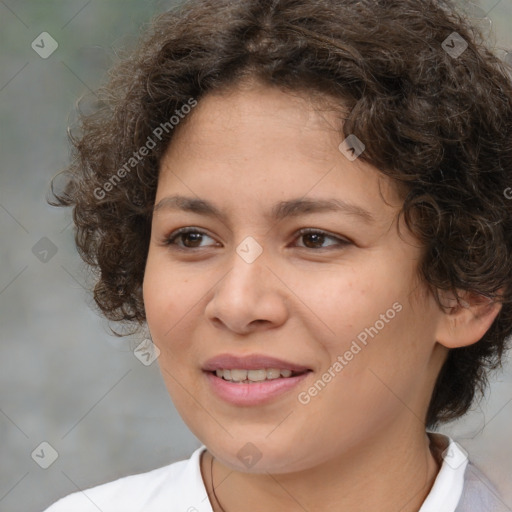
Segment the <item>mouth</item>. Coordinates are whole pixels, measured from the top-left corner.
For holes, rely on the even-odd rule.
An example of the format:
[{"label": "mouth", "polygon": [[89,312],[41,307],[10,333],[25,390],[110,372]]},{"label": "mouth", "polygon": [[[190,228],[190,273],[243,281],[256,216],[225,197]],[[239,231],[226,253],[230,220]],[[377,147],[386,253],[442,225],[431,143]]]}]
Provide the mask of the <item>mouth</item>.
[{"label": "mouth", "polygon": [[288,369],[272,368],[250,369],[252,370],[242,369],[218,369],[208,372],[228,382],[243,384],[251,384],[279,379],[286,379],[295,377],[306,373],[312,370],[295,371]]},{"label": "mouth", "polygon": [[269,356],[255,354],[248,356],[240,356],[229,354],[222,354],[209,360],[203,365],[202,369],[207,378],[211,391],[219,398],[236,406],[254,406],[263,405],[279,399],[289,399],[291,391],[301,384],[313,370],[305,366]]}]

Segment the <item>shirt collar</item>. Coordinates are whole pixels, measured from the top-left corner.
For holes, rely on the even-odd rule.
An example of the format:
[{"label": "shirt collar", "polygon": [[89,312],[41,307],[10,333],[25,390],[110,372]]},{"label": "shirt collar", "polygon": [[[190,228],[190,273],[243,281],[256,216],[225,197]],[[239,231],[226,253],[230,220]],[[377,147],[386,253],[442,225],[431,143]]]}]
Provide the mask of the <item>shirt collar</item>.
[{"label": "shirt collar", "polygon": [[449,437],[445,435],[438,433],[427,432],[431,442],[430,445],[431,452],[438,462],[442,463],[440,469],[429,494],[418,512],[455,512],[457,506],[461,497],[464,485],[464,476],[468,460],[467,454],[463,448]]}]

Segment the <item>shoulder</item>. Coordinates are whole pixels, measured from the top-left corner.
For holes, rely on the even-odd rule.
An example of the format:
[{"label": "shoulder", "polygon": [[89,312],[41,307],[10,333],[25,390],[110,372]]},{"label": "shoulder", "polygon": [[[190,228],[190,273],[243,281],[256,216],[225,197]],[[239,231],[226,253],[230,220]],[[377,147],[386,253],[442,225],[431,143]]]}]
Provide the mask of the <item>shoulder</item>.
[{"label": "shoulder", "polygon": [[505,512],[511,511],[507,506],[497,490],[484,473],[475,465],[469,462],[465,472],[464,486],[460,501],[455,512],[478,512],[482,511]]},{"label": "shoulder", "polygon": [[164,508],[170,512],[176,511],[183,512],[211,512],[200,470],[200,455],[207,447],[201,446],[187,459],[147,472],[120,478],[114,481],[71,494],[59,500],[43,512],[97,512],[152,512],[160,511]]},{"label": "shoulder", "polygon": [[459,444],[448,436],[439,433],[427,432],[430,439],[432,453],[440,465],[440,469],[429,494],[419,512],[436,512],[440,511],[451,512],[511,512],[493,485],[478,467],[471,462],[465,449]]}]

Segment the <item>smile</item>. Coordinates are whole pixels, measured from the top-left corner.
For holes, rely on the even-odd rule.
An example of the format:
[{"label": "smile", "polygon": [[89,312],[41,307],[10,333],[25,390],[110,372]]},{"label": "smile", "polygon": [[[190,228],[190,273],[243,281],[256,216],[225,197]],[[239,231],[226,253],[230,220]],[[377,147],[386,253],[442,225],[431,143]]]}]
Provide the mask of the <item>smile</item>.
[{"label": "smile", "polygon": [[[266,374],[267,370],[251,370],[257,372],[258,376],[262,376],[265,371],[265,379],[257,381],[251,380],[244,378],[244,372],[249,378],[249,371],[243,369],[237,376],[237,369],[232,370],[218,370],[223,376],[217,376],[217,371],[210,371],[204,372],[208,382],[208,386],[213,395],[232,405],[241,407],[246,406],[258,406],[292,397],[295,401],[296,393],[291,394],[289,393],[313,373],[310,369],[294,375],[284,376],[280,375],[276,378],[267,379]],[[236,377],[243,378],[243,380],[226,380],[224,376],[224,372],[234,372]],[[286,375],[292,370],[283,370]]]},{"label": "smile", "polygon": [[215,372],[216,376],[230,382],[249,383],[260,382],[269,380],[273,380],[281,378],[288,378],[292,376],[298,375],[305,372],[294,372],[288,369],[281,369],[272,368],[268,369],[256,369],[252,370],[242,369],[217,369]]}]

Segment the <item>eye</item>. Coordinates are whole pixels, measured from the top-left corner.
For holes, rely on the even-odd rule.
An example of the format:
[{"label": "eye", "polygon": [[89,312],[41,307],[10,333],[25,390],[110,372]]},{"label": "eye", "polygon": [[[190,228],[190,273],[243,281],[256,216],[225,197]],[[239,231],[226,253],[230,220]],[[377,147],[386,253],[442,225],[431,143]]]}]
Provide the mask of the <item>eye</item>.
[{"label": "eye", "polygon": [[[166,238],[164,242],[165,245],[169,246],[173,245],[180,249],[187,249],[200,248],[201,246],[200,244],[204,236],[211,238],[205,232],[193,227],[188,227],[186,228],[182,228],[176,231]],[[175,240],[180,239],[184,242],[184,245],[177,244]]]},{"label": "eye", "polygon": [[[297,239],[303,238],[309,241],[304,245],[299,247],[310,249],[326,249],[334,245],[341,246],[345,246],[350,244],[350,241],[330,234],[326,232],[321,230],[317,230],[310,228],[307,228],[299,230]],[[327,239],[335,240],[337,243],[329,246],[321,247]]]},{"label": "eye", "polygon": [[[307,242],[303,245],[298,245],[298,247],[309,249],[326,249],[334,245],[340,247],[348,245],[352,242],[347,240],[330,234],[324,231],[310,228],[306,228],[300,230],[297,234],[296,239],[304,238]],[[203,231],[197,228],[190,227],[181,228],[174,232],[164,240],[164,245],[169,246],[175,246],[176,248],[185,250],[199,248],[208,246],[201,245],[203,237],[212,238]],[[327,246],[321,247],[329,239],[333,240],[337,243]],[[176,243],[180,238],[183,244]]]}]

